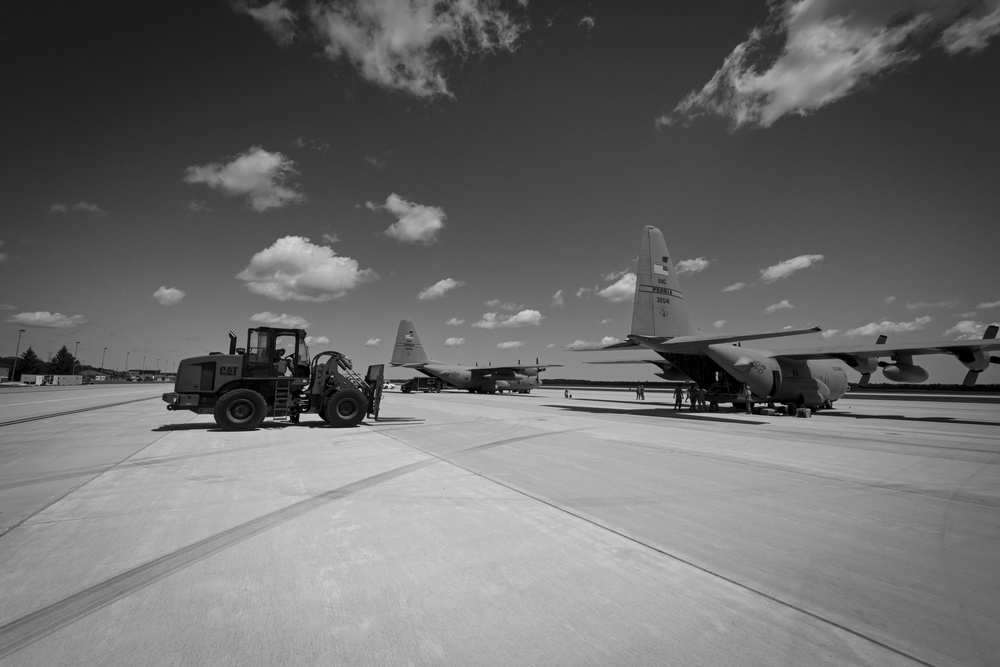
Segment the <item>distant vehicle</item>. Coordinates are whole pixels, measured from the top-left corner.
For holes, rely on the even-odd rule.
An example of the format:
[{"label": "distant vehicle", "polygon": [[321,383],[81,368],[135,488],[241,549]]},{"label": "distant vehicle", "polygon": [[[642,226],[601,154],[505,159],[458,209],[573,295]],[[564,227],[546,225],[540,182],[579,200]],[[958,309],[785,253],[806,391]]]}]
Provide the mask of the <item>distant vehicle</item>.
[{"label": "distant vehicle", "polygon": [[415,377],[404,383],[401,387],[402,393],[410,393],[415,391],[419,391],[425,393],[440,393],[441,389],[441,383],[437,378],[419,377]]},{"label": "distant vehicle", "polygon": [[428,359],[411,320],[402,319],[399,324],[392,357],[390,361],[391,365],[414,369],[428,376],[438,378],[445,385],[449,385],[475,393],[502,393],[506,391],[521,393],[529,393],[531,389],[542,385],[538,374],[549,366],[561,366],[557,364],[540,365],[536,360],[536,365],[479,366],[461,366]]},{"label": "distant vehicle", "polygon": [[396,385],[395,384],[390,382],[386,382],[383,386],[383,390],[393,390],[397,389]]}]

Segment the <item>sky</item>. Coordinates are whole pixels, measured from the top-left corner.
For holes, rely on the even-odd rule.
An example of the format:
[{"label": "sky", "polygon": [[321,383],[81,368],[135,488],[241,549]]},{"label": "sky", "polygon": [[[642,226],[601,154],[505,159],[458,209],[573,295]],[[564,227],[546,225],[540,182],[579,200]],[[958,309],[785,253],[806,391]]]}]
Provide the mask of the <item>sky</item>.
[{"label": "sky", "polygon": [[[773,341],[775,348],[871,343],[881,332],[900,342],[977,337],[1000,317],[996,256],[999,237],[1000,0],[807,0],[682,2],[421,0],[206,2],[5,3],[0,9],[0,70],[5,103],[0,131],[0,356],[31,348],[47,360],[64,344],[86,364],[174,371],[179,359],[227,349],[228,334],[262,324],[307,329],[312,352],[337,349],[361,367],[389,361],[399,319],[411,318],[431,358],[463,364],[555,363],[548,377],[654,380],[653,367],[588,365],[587,361],[649,357],[647,352],[577,352],[574,347],[623,339],[628,334],[639,235],[646,224],[663,230],[695,322],[708,334],[820,326],[824,333]],[[933,381],[961,382],[966,370],[955,359],[921,357]],[[1000,382],[996,364],[979,381]]]}]

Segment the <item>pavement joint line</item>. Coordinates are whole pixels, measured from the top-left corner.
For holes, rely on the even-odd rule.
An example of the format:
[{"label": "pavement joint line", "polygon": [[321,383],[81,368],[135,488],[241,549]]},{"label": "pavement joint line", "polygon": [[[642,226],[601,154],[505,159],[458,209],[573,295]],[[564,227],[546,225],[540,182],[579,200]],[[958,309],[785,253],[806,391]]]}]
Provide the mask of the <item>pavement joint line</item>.
[{"label": "pavement joint line", "polygon": [[154,396],[143,398],[113,403],[47,414],[0,422],[0,427],[8,426],[62,416],[97,410],[106,408],[113,407],[151,400],[160,397]]}]

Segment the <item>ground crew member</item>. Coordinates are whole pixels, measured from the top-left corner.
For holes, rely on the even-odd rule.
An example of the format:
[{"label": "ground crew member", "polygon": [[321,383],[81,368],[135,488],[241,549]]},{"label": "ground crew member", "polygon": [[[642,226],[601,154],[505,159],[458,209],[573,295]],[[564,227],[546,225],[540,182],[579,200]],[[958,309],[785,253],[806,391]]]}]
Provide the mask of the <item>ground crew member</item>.
[{"label": "ground crew member", "polygon": [[675,410],[679,410],[682,409],[684,395],[683,388],[680,384],[675,388],[674,397],[675,400],[674,405]]},{"label": "ground crew member", "polygon": [[752,414],[752,392],[749,386],[749,384],[745,384],[742,394],[745,402],[746,412],[748,414]]}]

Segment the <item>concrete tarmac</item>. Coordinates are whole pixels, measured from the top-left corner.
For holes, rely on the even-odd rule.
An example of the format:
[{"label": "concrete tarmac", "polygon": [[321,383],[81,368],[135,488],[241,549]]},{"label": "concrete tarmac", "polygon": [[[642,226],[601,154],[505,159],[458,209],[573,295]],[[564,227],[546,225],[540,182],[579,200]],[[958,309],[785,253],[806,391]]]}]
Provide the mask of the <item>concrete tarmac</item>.
[{"label": "concrete tarmac", "polygon": [[809,419],[674,411],[670,394],[648,391],[646,402],[625,391],[545,389],[527,395],[385,394],[380,421],[334,430],[310,414],[297,426],[274,421],[253,432],[223,433],[209,416],[167,411],[157,395],[170,387],[118,385],[113,396],[96,396],[112,387],[0,390],[0,665],[300,665],[996,665],[1000,649],[1000,403],[847,399]]}]

